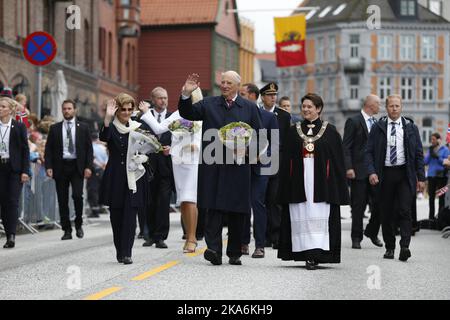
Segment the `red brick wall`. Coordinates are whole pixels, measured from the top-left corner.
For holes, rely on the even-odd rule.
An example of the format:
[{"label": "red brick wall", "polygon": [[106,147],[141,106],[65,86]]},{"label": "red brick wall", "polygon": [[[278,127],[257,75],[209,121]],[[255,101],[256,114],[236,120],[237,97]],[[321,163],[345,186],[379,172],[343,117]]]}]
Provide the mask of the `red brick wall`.
[{"label": "red brick wall", "polygon": [[160,29],[142,30],[141,38],[139,39],[138,68],[139,99],[148,99],[152,89],[157,86],[161,86],[168,91],[169,101],[169,109],[174,110],[178,101],[181,89],[185,81],[188,74],[197,72],[200,76],[201,87],[205,90],[211,90],[211,52],[212,28],[203,27],[187,28],[185,27],[181,29]]}]

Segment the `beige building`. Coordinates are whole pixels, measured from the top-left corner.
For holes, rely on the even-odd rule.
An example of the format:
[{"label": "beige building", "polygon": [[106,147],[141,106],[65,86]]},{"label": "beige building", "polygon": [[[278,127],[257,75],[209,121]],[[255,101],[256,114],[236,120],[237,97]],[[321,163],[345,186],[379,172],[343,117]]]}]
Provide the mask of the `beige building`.
[{"label": "beige building", "polygon": [[255,48],[254,25],[251,21],[241,17],[239,18],[241,31],[240,34],[240,51],[239,56],[240,74],[242,79],[242,83],[254,83],[255,56],[256,52]]},{"label": "beige building", "polygon": [[[307,92],[315,92],[323,96],[325,103],[324,116],[337,126],[342,134],[346,118],[360,111],[364,97],[372,92],[384,99],[390,94],[398,93],[402,95],[404,103],[404,114],[412,118],[419,127],[424,145],[428,145],[431,133],[435,131],[445,134],[449,120],[450,74],[449,70],[450,64],[449,37],[450,23],[444,19],[418,4],[417,0],[371,0],[367,1],[351,0],[306,0],[300,5],[318,7],[318,10],[310,11],[307,15],[307,64],[300,67],[278,69],[281,93],[289,96],[293,99],[297,112],[301,96]],[[369,28],[367,22],[368,18],[367,9],[371,3],[380,7],[381,29]]]}]

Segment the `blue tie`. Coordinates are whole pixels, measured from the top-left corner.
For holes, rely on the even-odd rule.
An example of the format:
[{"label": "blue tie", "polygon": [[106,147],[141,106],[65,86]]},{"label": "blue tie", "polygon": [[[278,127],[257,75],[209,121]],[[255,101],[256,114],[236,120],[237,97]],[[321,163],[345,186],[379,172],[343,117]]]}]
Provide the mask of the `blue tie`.
[{"label": "blue tie", "polygon": [[375,122],[375,119],[372,117],[371,117],[367,120],[369,120],[369,129],[368,131],[370,132],[372,127]]},{"label": "blue tie", "polygon": [[[390,146],[390,163],[394,165],[395,164],[397,163],[397,153],[396,144]],[[392,122],[391,125],[392,125],[391,132],[391,142],[393,138],[392,137],[396,138],[396,122]]]}]

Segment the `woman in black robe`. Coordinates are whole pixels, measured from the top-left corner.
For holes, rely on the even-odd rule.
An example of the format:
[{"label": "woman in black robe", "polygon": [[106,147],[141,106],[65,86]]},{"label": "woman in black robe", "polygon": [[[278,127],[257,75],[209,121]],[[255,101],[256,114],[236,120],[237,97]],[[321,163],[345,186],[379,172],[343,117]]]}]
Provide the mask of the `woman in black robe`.
[{"label": "woman in black robe", "polygon": [[278,258],[283,260],[306,261],[306,269],[311,270],[315,269],[319,263],[340,263],[341,235],[340,206],[349,204],[349,197],[345,171],[343,150],[341,137],[334,126],[320,119],[320,115],[323,109],[323,100],[319,95],[309,93],[302,98],[302,113],[304,121],[291,126],[287,140],[286,153],[282,162],[280,175],[279,200],[283,207]]}]

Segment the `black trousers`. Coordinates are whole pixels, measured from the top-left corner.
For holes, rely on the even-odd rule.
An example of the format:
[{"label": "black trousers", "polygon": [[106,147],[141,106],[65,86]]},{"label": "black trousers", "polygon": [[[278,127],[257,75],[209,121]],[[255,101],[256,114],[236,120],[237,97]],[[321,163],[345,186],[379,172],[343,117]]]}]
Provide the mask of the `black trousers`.
[{"label": "black trousers", "polygon": [[87,186],[86,184],[87,190],[88,202],[90,207],[93,212],[98,212],[100,208],[99,203],[99,192],[101,181],[104,171],[100,168],[94,168],[94,169],[91,176],[87,181]]},{"label": "black trousers", "polygon": [[230,212],[209,209],[206,215],[205,235],[205,239],[208,249],[215,250],[221,257],[223,245],[222,239],[223,219],[226,215],[228,224],[228,243],[226,253],[227,257],[240,257],[241,255],[242,233],[245,220],[246,214],[242,213]]},{"label": "black trousers", "polygon": [[360,241],[363,239],[363,221],[364,215],[367,205],[369,205],[371,213],[370,220],[366,227],[366,235],[370,237],[377,237],[381,224],[379,214],[379,206],[376,202],[375,187],[371,186],[368,179],[355,180],[355,179],[351,181],[351,201],[352,223],[351,237],[353,240]]},{"label": "black trousers", "polygon": [[110,208],[110,219],[113,231],[113,238],[117,256],[122,257],[132,257],[132,249],[134,242],[136,226],[136,217],[138,209],[131,207],[131,200],[129,195],[127,193],[123,208]]},{"label": "black trousers", "polygon": [[279,181],[278,176],[271,176],[267,185],[266,195],[266,199],[267,221],[266,240],[276,244],[278,243],[279,239],[281,220],[281,209],[276,200],[277,196]]},{"label": "black trousers", "polygon": [[[429,219],[434,219],[435,217],[435,193],[438,189],[442,188],[446,185],[447,181],[447,177],[428,177],[428,183],[429,205]],[[441,196],[440,198],[439,196],[439,205],[438,212],[439,212],[444,208],[445,202],[445,196]]]},{"label": "black trousers", "polygon": [[411,240],[412,226],[412,220],[411,215],[412,203],[414,196],[411,192],[408,182],[407,174],[405,166],[401,166],[397,167],[384,167],[384,176],[381,188],[380,208],[382,213],[382,226],[383,238],[385,243],[386,249],[395,249],[395,237],[396,219],[399,224],[401,237],[400,244],[400,248],[408,248]]},{"label": "black trousers", "polygon": [[84,177],[79,174],[76,164],[76,160],[63,160],[63,172],[56,180],[55,178],[61,224],[62,228],[65,232],[72,232],[69,211],[69,186],[72,186],[72,198],[74,202],[75,212],[76,216],[75,221],[75,226],[77,230],[83,225],[83,189]]},{"label": "black trousers", "polygon": [[0,207],[2,223],[4,227],[7,236],[11,235],[15,235],[16,231],[17,223],[19,215],[18,208],[19,210],[19,202],[22,186],[20,174],[13,173],[10,164],[6,163],[7,164],[0,164]]},{"label": "black trousers", "polygon": [[164,177],[156,176],[150,183],[150,197],[151,199],[149,207],[147,221],[148,225],[149,237],[150,238],[156,241],[162,240],[166,240],[168,236],[170,225],[170,201],[172,190],[172,183],[170,177]]}]

